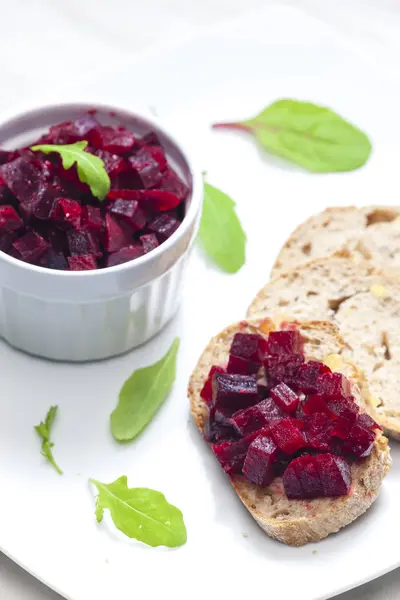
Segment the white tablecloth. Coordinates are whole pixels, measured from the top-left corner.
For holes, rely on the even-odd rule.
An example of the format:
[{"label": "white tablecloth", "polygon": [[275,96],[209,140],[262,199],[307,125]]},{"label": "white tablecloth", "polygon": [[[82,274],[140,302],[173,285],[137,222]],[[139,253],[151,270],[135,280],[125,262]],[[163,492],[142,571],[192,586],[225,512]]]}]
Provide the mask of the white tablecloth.
[{"label": "white tablecloth", "polygon": [[[0,58],[2,85],[0,100],[0,110],[23,98],[33,89],[37,96],[56,86],[67,86],[69,81],[76,77],[78,69],[81,74],[97,67],[101,61],[121,61],[126,54],[140,51],[161,41],[188,34],[198,28],[226,21],[279,0],[146,0],[13,0],[0,0]],[[400,0],[287,0],[287,4],[293,4],[329,23],[339,31],[349,34],[361,53],[365,54],[382,68],[396,76],[400,53]],[[59,596],[46,588],[0,553],[0,600],[60,600]],[[340,596],[337,600],[394,600],[400,598],[400,569],[369,584]]]}]

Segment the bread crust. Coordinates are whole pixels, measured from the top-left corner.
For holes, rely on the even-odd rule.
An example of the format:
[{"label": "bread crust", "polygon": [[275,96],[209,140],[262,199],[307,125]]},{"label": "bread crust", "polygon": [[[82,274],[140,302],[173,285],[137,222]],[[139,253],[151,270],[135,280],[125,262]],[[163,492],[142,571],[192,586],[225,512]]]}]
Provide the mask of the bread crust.
[{"label": "bread crust", "polygon": [[[310,542],[316,542],[346,526],[367,510],[377,496],[382,480],[390,468],[391,461],[387,439],[378,433],[371,456],[352,466],[352,478],[353,482],[351,493],[346,497],[290,501],[284,493],[281,478],[276,478],[269,487],[260,487],[252,484],[242,477],[236,476],[230,478],[231,483],[242,502],[262,529],[271,537],[291,546],[300,546]],[[279,324],[268,318],[261,318],[242,321],[232,325],[213,338],[203,352],[189,381],[188,393],[192,415],[197,426],[202,434],[208,413],[207,406],[199,395],[212,365],[226,365],[233,336],[238,332],[259,333],[267,337]],[[345,347],[338,331],[332,323],[320,321],[296,322],[305,341],[305,354],[308,359],[322,360],[326,354],[339,353]],[[361,374],[353,364],[346,363],[346,375],[351,381],[354,395],[362,407],[365,382]]]}]

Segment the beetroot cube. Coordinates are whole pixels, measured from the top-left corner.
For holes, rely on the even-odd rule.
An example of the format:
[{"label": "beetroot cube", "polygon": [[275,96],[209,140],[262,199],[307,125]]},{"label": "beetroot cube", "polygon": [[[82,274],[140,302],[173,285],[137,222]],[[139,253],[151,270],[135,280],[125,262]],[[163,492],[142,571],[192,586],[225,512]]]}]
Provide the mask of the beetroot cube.
[{"label": "beetroot cube", "polygon": [[316,393],[318,388],[317,385],[318,376],[324,373],[329,373],[332,371],[327,366],[320,362],[314,361],[309,361],[302,366],[299,372],[298,381],[298,389],[307,394]]},{"label": "beetroot cube", "polygon": [[270,426],[272,438],[280,449],[287,454],[292,454],[294,453],[305,445],[305,441],[300,430],[294,422],[294,419],[286,418],[281,420],[273,422]]},{"label": "beetroot cube", "polygon": [[91,115],[85,115],[74,122],[68,121],[50,127],[48,138],[48,141],[54,144],[70,144],[86,138],[89,132],[99,126],[99,124],[95,118]]},{"label": "beetroot cube", "polygon": [[69,267],[67,260],[63,254],[54,252],[51,248],[48,253],[46,258],[47,260],[47,264],[42,266],[46,266],[49,268],[59,270],[65,270]]},{"label": "beetroot cube", "polygon": [[231,421],[233,427],[238,434],[244,437],[262,428],[267,429],[270,421],[283,417],[278,408],[275,414],[273,412],[273,408],[270,404],[269,399],[260,402],[254,406],[239,411],[233,414]]},{"label": "beetroot cube", "polygon": [[42,178],[41,168],[22,157],[21,158],[17,158],[11,162],[5,164],[0,167],[0,176],[4,181],[7,186],[20,202],[28,201],[37,193],[38,185]]},{"label": "beetroot cube", "polygon": [[141,208],[136,200],[128,200],[118,199],[111,205],[110,212],[119,217],[131,227],[136,231],[142,229],[146,226],[147,220],[145,214]]},{"label": "beetroot cube", "polygon": [[0,232],[0,251],[7,252],[10,248],[11,247],[13,242],[16,238],[16,234],[15,232],[11,233],[7,232]]},{"label": "beetroot cube", "polygon": [[231,354],[228,361],[227,372],[230,373],[249,375],[258,373],[260,367],[260,363],[247,360]]},{"label": "beetroot cube", "polygon": [[253,434],[238,441],[228,441],[212,446],[212,448],[218,460],[225,471],[227,473],[231,475],[241,473],[247,452],[250,445],[257,435],[258,434]]},{"label": "beetroot cube", "polygon": [[50,247],[46,240],[34,231],[30,231],[15,241],[12,246],[17,253],[18,258],[26,262],[31,263],[36,262]]},{"label": "beetroot cube", "polygon": [[94,154],[100,158],[104,163],[104,167],[110,178],[114,178],[118,175],[124,171],[128,169],[128,165],[124,159],[116,154],[113,154],[107,151],[103,150],[97,150]]},{"label": "beetroot cube", "polygon": [[188,188],[173,169],[170,168],[162,174],[162,178],[158,185],[158,189],[164,190],[170,192],[179,198],[180,201],[184,200],[188,194]]},{"label": "beetroot cube", "polygon": [[285,383],[281,383],[276,386],[270,390],[271,397],[282,410],[289,414],[292,414],[296,412],[299,402],[299,398]]},{"label": "beetroot cube", "polygon": [[0,165],[2,165],[8,162],[9,161],[10,153],[11,152],[1,149],[0,150]]},{"label": "beetroot cube", "polygon": [[104,246],[107,252],[114,252],[122,248],[130,245],[132,241],[132,230],[128,228],[129,227],[118,221],[108,212],[105,217],[105,228],[106,226]]},{"label": "beetroot cube", "polygon": [[158,136],[154,131],[150,131],[141,138],[139,140],[137,137],[137,142],[139,146],[161,146],[161,142]]},{"label": "beetroot cube", "polygon": [[142,244],[144,254],[146,254],[151,251],[155,249],[159,244],[156,235],[152,234],[147,234],[139,237],[140,241]]},{"label": "beetroot cube", "polygon": [[88,205],[81,207],[81,222],[82,228],[92,231],[96,233],[101,233],[104,229],[104,222],[99,208]]},{"label": "beetroot cube", "polygon": [[89,137],[89,142],[94,148],[99,149],[118,155],[124,154],[132,149],[135,142],[133,134],[125,129],[116,129],[112,127],[107,127],[103,126],[91,131]]},{"label": "beetroot cube", "polygon": [[372,450],[375,439],[375,433],[363,427],[357,420],[349,432],[347,440],[344,441],[343,446],[344,451],[354,454],[358,458],[363,458],[369,456]]},{"label": "beetroot cube", "polygon": [[320,454],[315,457],[315,465],[319,474],[323,490],[323,495],[326,497],[335,497],[349,494],[351,483],[351,472],[348,463],[342,458],[332,454]]},{"label": "beetroot cube", "polygon": [[282,382],[286,383],[290,387],[294,390],[297,390],[298,374],[301,367],[304,362],[304,357],[300,355],[290,354],[283,354],[279,355],[268,355],[264,361],[264,366],[266,374],[268,386],[271,388]]},{"label": "beetroot cube", "polygon": [[228,411],[232,414],[238,410],[251,406],[257,403],[258,399],[257,385],[256,376],[251,376],[239,375],[220,373],[216,373],[213,377],[212,381],[213,397],[213,406],[218,409],[224,412]]},{"label": "beetroot cube", "polygon": [[21,228],[23,225],[22,221],[15,209],[9,205],[2,205],[0,208],[0,233],[16,231]]},{"label": "beetroot cube", "polygon": [[53,220],[58,220],[76,229],[79,229],[81,221],[81,217],[82,209],[81,205],[75,200],[68,198],[57,198],[54,203],[53,207],[50,214],[50,218]]},{"label": "beetroot cube", "polygon": [[148,229],[156,235],[162,241],[164,241],[172,235],[180,225],[180,221],[173,217],[169,215],[164,213],[155,218],[148,226]]},{"label": "beetroot cube", "polygon": [[306,447],[324,452],[329,450],[333,433],[334,423],[327,414],[317,412],[304,419],[304,428],[302,433],[306,443]]},{"label": "beetroot cube", "polygon": [[243,472],[250,481],[260,486],[267,486],[274,479],[274,466],[278,459],[279,451],[277,446],[271,438],[260,434],[250,445],[244,463]]},{"label": "beetroot cube", "polygon": [[80,232],[73,229],[67,231],[67,238],[69,251],[71,255],[83,255],[90,254],[90,246],[89,241],[85,232]]},{"label": "beetroot cube", "polygon": [[85,139],[88,133],[94,129],[100,127],[99,122],[91,114],[87,114],[74,121],[74,127],[76,132],[80,139]]},{"label": "beetroot cube", "polygon": [[306,465],[310,462],[311,457],[307,456],[303,456],[305,457],[300,457],[291,461],[284,472],[282,480],[286,496],[290,499],[304,499],[304,491],[297,473],[296,466],[296,462],[302,460],[303,460]]},{"label": "beetroot cube", "polygon": [[106,266],[109,267],[115,266],[135,259],[143,255],[143,247],[139,244],[134,244],[123,248],[109,255],[107,259]]},{"label": "beetroot cube", "polygon": [[75,271],[92,270],[97,268],[97,264],[95,259],[93,255],[89,254],[85,255],[73,256],[67,258],[68,261],[70,271]]},{"label": "beetroot cube", "polygon": [[316,464],[316,459],[311,456],[303,456],[305,457],[300,457],[293,462],[295,463],[294,467],[303,491],[303,498],[307,499],[311,499],[323,496],[324,493],[322,484]]},{"label": "beetroot cube", "polygon": [[145,146],[146,151],[147,151],[158,164],[159,166],[161,171],[165,171],[166,170],[168,165],[167,160],[162,147],[160,146],[155,145],[153,146]]},{"label": "beetroot cube", "polygon": [[140,178],[143,188],[148,189],[157,186],[160,182],[162,177],[160,167],[158,163],[146,149],[147,148],[141,148],[138,152],[128,158],[128,162],[131,168]]},{"label": "beetroot cube", "polygon": [[281,419],[285,417],[285,413],[277,405],[272,398],[266,398],[258,404],[260,410],[265,417],[268,422],[277,420]]},{"label": "beetroot cube", "polygon": [[212,366],[209,373],[206,381],[200,393],[201,398],[208,404],[211,404],[212,400],[212,380],[215,373],[224,373],[225,369],[221,367],[217,366]]},{"label": "beetroot cube", "polygon": [[295,330],[288,331],[279,331],[270,333],[268,339],[268,354],[272,355],[289,354],[302,354],[303,350],[303,342],[299,331]]},{"label": "beetroot cube", "polygon": [[349,381],[345,376],[340,373],[324,373],[318,377],[317,384],[317,393],[326,396],[351,396],[351,385]]},{"label": "beetroot cube", "polygon": [[358,416],[357,421],[357,425],[361,426],[362,427],[371,431],[378,429],[382,430],[381,426],[376,423],[368,414],[364,413],[363,413]]},{"label": "beetroot cube", "polygon": [[112,199],[135,200],[139,202],[142,208],[157,212],[160,212],[172,210],[180,204],[181,200],[175,195],[170,192],[159,190],[127,189],[114,189],[109,192],[108,197]]},{"label": "beetroot cube", "polygon": [[250,361],[261,363],[265,353],[266,353],[267,343],[265,339],[261,336],[256,334],[248,334],[237,333],[234,336],[230,350],[230,354]]},{"label": "beetroot cube", "polygon": [[312,395],[314,396],[309,396],[303,404],[302,409],[305,415],[310,415],[314,413],[323,413],[333,416],[328,408],[324,397],[320,395]]},{"label": "beetroot cube", "polygon": [[230,418],[228,417],[222,412],[212,407],[209,413],[209,417],[204,425],[203,434],[206,440],[211,443],[215,443],[223,441],[238,439],[238,436],[233,427]]}]

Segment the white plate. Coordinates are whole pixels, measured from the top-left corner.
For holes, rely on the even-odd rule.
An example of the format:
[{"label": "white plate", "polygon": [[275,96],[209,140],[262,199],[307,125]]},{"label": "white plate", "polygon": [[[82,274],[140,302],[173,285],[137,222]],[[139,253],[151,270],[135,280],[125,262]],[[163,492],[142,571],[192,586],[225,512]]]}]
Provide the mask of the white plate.
[{"label": "white plate", "polygon": [[[248,515],[189,419],[185,388],[191,369],[208,338],[231,320],[240,319],[255,292],[266,281],[273,259],[289,232],[304,218],[330,204],[398,202],[400,153],[399,90],[323,25],[291,9],[272,9],[131,62],[115,64],[83,82],[71,97],[91,96],[102,100],[147,105],[186,134],[198,154],[210,181],[234,196],[249,239],[246,266],[235,276],[224,275],[208,265],[199,252],[193,257],[181,313],[155,341],[123,357],[95,364],[77,365],[57,364],[25,356],[0,343],[1,384],[0,405],[0,546],[3,551],[44,582],[72,600],[107,600],[125,597],[157,598],[169,590],[177,600],[207,595],[232,598],[257,597],[308,600],[324,599],[382,574],[400,564],[396,532],[399,526],[400,454],[395,447],[393,468],[374,507],[352,526],[320,543],[295,550],[268,539]],[[250,116],[274,99],[287,96],[328,104],[369,132],[375,146],[369,165],[353,174],[310,175],[263,156],[250,139],[238,135],[209,131],[210,122]],[[93,494],[88,485],[89,476],[108,482],[126,473],[132,486],[147,486],[164,491],[168,500],[182,509],[188,530],[188,544],[174,551],[151,549],[117,535],[108,521],[100,526],[95,523]],[[176,334],[182,337],[176,385],[168,401],[142,436],[130,445],[117,445],[110,435],[108,420],[122,382],[133,369],[160,358]],[[61,478],[40,458],[39,443],[32,428],[55,402],[61,407],[54,431],[55,455],[66,474]]]}]

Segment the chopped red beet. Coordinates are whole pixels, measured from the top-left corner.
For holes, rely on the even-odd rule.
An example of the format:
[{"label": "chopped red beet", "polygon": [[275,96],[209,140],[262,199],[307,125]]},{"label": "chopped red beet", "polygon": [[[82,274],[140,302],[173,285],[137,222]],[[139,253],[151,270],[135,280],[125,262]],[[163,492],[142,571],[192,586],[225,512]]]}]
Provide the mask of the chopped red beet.
[{"label": "chopped red beet", "polygon": [[244,437],[262,428],[266,429],[272,421],[283,418],[284,414],[273,402],[270,398],[261,401],[257,404],[246,409],[243,409],[233,414],[231,418],[232,425],[237,433]]},{"label": "chopped red beet", "polygon": [[113,154],[107,151],[103,150],[96,150],[95,155],[102,159],[104,163],[105,170],[106,170],[110,178],[114,178],[128,168],[128,165],[124,159],[116,154]]},{"label": "chopped red beet", "polygon": [[322,394],[326,396],[351,396],[351,386],[350,382],[343,374],[339,373],[324,373],[318,377],[317,384],[317,393]]},{"label": "chopped red beet", "polygon": [[212,381],[214,374],[219,373],[224,373],[225,369],[222,367],[216,366],[211,367],[211,368],[206,381],[200,393],[201,398],[208,404],[211,404],[212,400]]},{"label": "chopped red beet", "polygon": [[85,254],[87,255],[72,256],[68,258],[69,270],[73,271],[92,270],[97,268],[97,264],[94,256],[90,254]]},{"label": "chopped red beet", "polygon": [[173,169],[169,168],[166,172],[162,174],[162,178],[157,187],[162,190],[170,192],[176,196],[181,200],[185,200],[188,194],[188,188]]},{"label": "chopped red beet", "polygon": [[304,362],[304,357],[301,355],[287,354],[268,355],[264,361],[264,365],[267,379],[267,383],[270,388],[282,382],[286,383],[291,388],[296,391],[298,386],[298,374]]},{"label": "chopped red beet", "polygon": [[292,331],[281,331],[271,332],[268,337],[267,350],[269,355],[292,354],[302,354],[303,348],[303,342],[299,331],[294,330]]},{"label": "chopped red beet", "polygon": [[134,200],[139,202],[142,208],[157,212],[160,211],[167,211],[175,209],[180,204],[181,200],[175,195],[170,192],[162,190],[129,190],[123,189],[117,190],[113,189],[108,194],[109,198],[119,200],[119,199],[128,200]]},{"label": "chopped red beet", "polygon": [[155,146],[146,146],[145,148],[146,150],[158,164],[160,168],[161,171],[165,171],[167,169],[168,165],[167,159],[161,146],[153,145]]},{"label": "chopped red beet", "polygon": [[101,126],[103,127],[91,130],[89,137],[89,142],[94,148],[99,149],[118,155],[125,154],[131,150],[135,142],[133,134],[122,128],[119,130],[112,127]]},{"label": "chopped red beet", "polygon": [[230,475],[240,473],[243,467],[244,461],[249,447],[257,435],[258,434],[252,434],[238,441],[226,441],[216,445],[213,445],[212,448],[223,469]]},{"label": "chopped red beet", "polygon": [[299,397],[294,393],[292,389],[283,382],[271,389],[270,393],[272,398],[280,408],[289,414],[294,414],[296,410],[299,403]]},{"label": "chopped red beet", "polygon": [[234,336],[230,350],[230,354],[250,361],[261,363],[262,360],[266,352],[267,346],[267,341],[262,336],[255,334],[246,334],[238,333]]},{"label": "chopped red beet", "polygon": [[160,183],[162,176],[159,164],[145,148],[141,148],[138,152],[128,158],[128,162],[131,168],[140,178],[142,185],[142,187],[146,189],[154,187]]},{"label": "chopped red beet", "polygon": [[49,217],[53,220],[57,220],[69,225],[76,229],[79,229],[81,221],[82,208],[78,201],[68,198],[61,198],[56,199],[54,203]]},{"label": "chopped red beet", "polygon": [[327,373],[331,373],[330,369],[322,363],[315,361],[310,361],[301,366],[299,373],[299,389],[303,392],[308,394],[312,393],[316,393],[318,388],[317,383],[318,378],[320,374]]},{"label": "chopped red beet", "polygon": [[129,200],[117,199],[111,205],[110,212],[119,217],[136,231],[143,229],[146,225],[147,221],[144,211],[139,207],[139,203],[135,200]]},{"label": "chopped red beet", "polygon": [[228,361],[227,372],[230,373],[249,375],[258,373],[260,367],[260,363],[250,361],[245,359],[231,354]]},{"label": "chopped red beet", "polygon": [[147,234],[140,237],[140,241],[142,244],[144,253],[146,254],[156,248],[159,244],[157,238],[155,234]]},{"label": "chopped red beet", "polygon": [[38,187],[43,177],[41,169],[34,163],[23,158],[17,158],[11,162],[5,164],[0,167],[0,176],[13,194],[21,202],[27,202],[31,201],[32,197],[37,195]]},{"label": "chopped red beet", "polygon": [[362,426],[363,420],[359,423],[359,418],[351,428],[347,438],[342,445],[345,451],[353,454],[358,458],[365,458],[371,453],[375,438],[375,433]]},{"label": "chopped red beet", "polygon": [[315,462],[320,478],[323,490],[323,495],[327,497],[334,497],[348,494],[350,490],[351,480],[351,473],[349,465],[344,459],[332,454],[322,454],[315,457]]},{"label": "chopped red beet", "polygon": [[37,261],[50,247],[47,241],[42,237],[32,230],[21,237],[12,244],[12,246],[17,253],[17,257],[26,262],[33,263]]},{"label": "chopped red beet", "polygon": [[0,232],[11,232],[20,229],[23,225],[22,221],[15,209],[9,205],[2,205],[0,208]]},{"label": "chopped red beet", "polygon": [[272,438],[264,435],[259,435],[249,446],[244,463],[243,472],[251,482],[261,486],[266,486],[271,483],[274,477],[274,467],[279,455],[279,450]]},{"label": "chopped red beet", "polygon": [[105,226],[106,228],[104,245],[107,252],[114,252],[122,248],[130,245],[133,240],[132,235],[132,230],[127,226],[117,220],[108,212],[105,217]]},{"label": "chopped red beet", "polygon": [[93,231],[99,234],[104,230],[104,221],[99,208],[92,206],[88,205],[86,206],[82,206],[81,220],[82,228]]},{"label": "chopped red beet", "polygon": [[221,373],[216,373],[213,377],[212,381],[213,397],[213,406],[224,411],[229,411],[231,415],[238,410],[256,404],[258,400],[257,382],[255,376],[236,375]]},{"label": "chopped red beet", "polygon": [[142,246],[139,244],[135,244],[122,248],[115,252],[111,253],[108,257],[106,266],[110,267],[125,263],[141,256],[144,254]]},{"label": "chopped red beet", "polygon": [[167,214],[162,214],[148,224],[148,229],[156,235],[160,241],[164,241],[172,235],[178,228],[180,224],[178,220],[171,216]]},{"label": "chopped red beet", "polygon": [[292,454],[294,453],[305,445],[305,441],[303,436],[294,419],[286,418],[272,423],[270,427],[271,431],[271,435],[278,447],[287,454]]},{"label": "chopped red beet", "polygon": [[304,419],[304,428],[302,432],[307,448],[313,449],[326,452],[330,450],[334,426],[334,423],[330,417],[326,414],[317,412]]},{"label": "chopped red beet", "polygon": [[90,246],[88,238],[85,232],[80,232],[72,229],[67,231],[68,248],[71,256],[78,255],[83,255],[90,254]]},{"label": "chopped red beet", "polygon": [[16,238],[16,234],[15,232],[11,233],[7,232],[0,232],[0,251],[6,252],[10,250],[11,247],[13,242]]}]

